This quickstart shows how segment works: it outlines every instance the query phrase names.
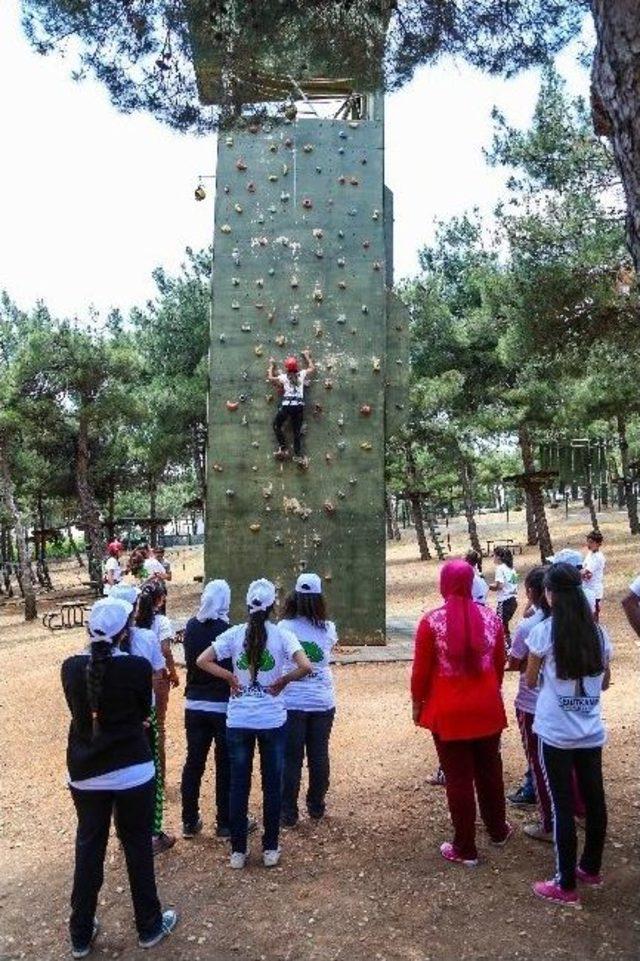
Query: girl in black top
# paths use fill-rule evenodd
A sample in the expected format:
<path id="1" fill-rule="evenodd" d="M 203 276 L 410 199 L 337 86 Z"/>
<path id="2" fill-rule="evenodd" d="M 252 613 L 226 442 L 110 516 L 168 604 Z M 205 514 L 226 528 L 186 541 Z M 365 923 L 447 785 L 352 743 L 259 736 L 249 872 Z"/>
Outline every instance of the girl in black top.
<path id="1" fill-rule="evenodd" d="M 125 855 L 140 947 L 150 948 L 164 938 L 177 924 L 177 913 L 172 910 L 162 911 L 157 895 L 152 850 L 152 826 L 154 791 L 154 768 L 145 725 L 151 709 L 151 666 L 145 658 L 127 655 L 129 620 L 133 606 L 124 600 L 106 598 L 94 604 L 89 617 L 89 650 L 64 661 L 61 671 L 62 685 L 71 716 L 67 753 L 69 784 L 78 819 L 74 878 L 71 905 L 70 929 L 73 958 L 84 958 L 89 954 L 98 931 L 95 913 L 99 893 L 103 880 L 103 868 L 112 814 L 117 822 L 118 833 Z"/>

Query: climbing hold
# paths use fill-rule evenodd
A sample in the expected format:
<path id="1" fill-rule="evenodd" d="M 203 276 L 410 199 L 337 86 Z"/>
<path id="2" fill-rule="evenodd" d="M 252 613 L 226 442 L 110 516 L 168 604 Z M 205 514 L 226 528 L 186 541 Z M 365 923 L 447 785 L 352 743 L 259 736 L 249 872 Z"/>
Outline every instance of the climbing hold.
<path id="1" fill-rule="evenodd" d="M 338 183 L 342 185 L 346 184 L 346 178 L 344 175 L 340 175 L 338 178 Z"/>
<path id="2" fill-rule="evenodd" d="M 324 384 L 325 389 L 330 391 L 333 387 L 333 381 L 330 379 L 325 379 Z"/>
<path id="3" fill-rule="evenodd" d="M 279 178 L 278 179 L 278 175 L 274 174 L 269 174 L 268 177 L 269 182 L 277 182 Z"/>
<path id="4" fill-rule="evenodd" d="M 351 486 L 355 486 L 358 482 L 358 480 L 355 476 L 351 476 L 349 479 L 349 483 Z"/>
<path id="5" fill-rule="evenodd" d="M 316 171 L 318 174 L 322 173 L 322 167 L 320 166 L 316 166 Z"/>
<path id="6" fill-rule="evenodd" d="M 372 266 L 374 271 L 380 271 L 382 266 L 381 262 L 377 261 L 374 261 Z"/>
<path id="7" fill-rule="evenodd" d="M 342 239 L 345 235 L 343 230 L 338 230 L 337 235 L 338 237 Z"/>
<path id="8" fill-rule="evenodd" d="M 259 449 L 259 442 L 257 441 L 253 441 L 251 444 L 252 448 L 257 449 Z"/>
<path id="9" fill-rule="evenodd" d="M 351 209 L 347 211 L 347 215 L 353 217 L 357 215 L 357 209 L 355 208 L 351 208 Z"/>
<path id="10" fill-rule="evenodd" d="M 248 420 L 246 416 L 247 415 L 243 415 L 241 420 L 241 424 L 244 426 L 248 426 Z"/>
<path id="11" fill-rule="evenodd" d="M 256 309 L 260 310 L 264 309 L 264 303 L 262 302 L 256 302 L 254 305 Z"/>
<path id="12" fill-rule="evenodd" d="M 368 158 L 365 157 L 361 158 L 360 162 L 362 165 L 366 165 L 367 163 L 367 159 Z"/>
<path id="13" fill-rule="evenodd" d="M 290 198 L 290 194 L 286 192 L 283 191 L 280 196 L 280 200 L 284 203 L 288 202 Z"/>
<path id="14" fill-rule="evenodd" d="M 293 275 L 291 278 L 290 282 L 290 286 L 295 289 L 299 287 L 299 281 L 297 276 Z"/>
<path id="15" fill-rule="evenodd" d="M 247 398 L 247 396 L 245 393 L 241 393 L 239 396 L 239 401 L 242 403 L 246 402 Z"/>
<path id="16" fill-rule="evenodd" d="M 344 416 L 342 413 L 338 415 L 337 421 L 337 425 L 340 430 L 344 427 Z"/>
<path id="17" fill-rule="evenodd" d="M 247 165 L 243 158 L 241 157 L 237 159 L 236 164 L 236 168 L 240 171 L 246 171 L 247 169 Z"/>
<path id="18" fill-rule="evenodd" d="M 364 240 L 362 243 L 363 248 L 365 249 L 369 249 L 370 247 L 370 241 L 368 240 Z"/>
<path id="19" fill-rule="evenodd" d="M 372 357 L 372 368 L 374 373 L 380 372 L 381 368 L 381 359 L 376 357 Z"/>
<path id="20" fill-rule="evenodd" d="M 344 440 L 340 440 L 337 444 L 337 449 L 341 452 L 345 450 L 347 446 L 347 442 Z"/>
<path id="21" fill-rule="evenodd" d="M 344 147 L 339 147 L 338 152 L 340 155 L 344 155 L 345 154 L 345 150 Z"/>
<path id="22" fill-rule="evenodd" d="M 360 407 L 360 414 L 364 416 L 369 416 L 372 412 L 372 406 L 369 404 L 362 404 Z"/>
<path id="23" fill-rule="evenodd" d="M 313 152 L 314 148 L 312 144 L 306 143 L 308 144 L 304 144 L 302 149 L 305 153 L 309 153 Z"/>
<path id="24" fill-rule="evenodd" d="M 313 406 L 312 414 L 315 419 L 319 418 L 322 414 L 324 409 L 322 405 L 316 402 Z"/>
<path id="25" fill-rule="evenodd" d="M 346 264 L 346 259 L 343 257 L 339 257 L 336 262 L 339 267 L 344 267 Z"/>
<path id="26" fill-rule="evenodd" d="M 325 461 L 328 463 L 332 463 L 333 459 L 333 455 L 329 452 L 325 452 Z"/>
<path id="27" fill-rule="evenodd" d="M 322 538 L 316 533 L 314 533 L 312 539 L 314 546 L 320 546 L 322 542 Z"/>
<path id="28" fill-rule="evenodd" d="M 351 360 L 349 366 L 351 372 L 357 372 L 358 368 L 358 364 L 355 360 Z"/>
<path id="29" fill-rule="evenodd" d="M 228 400 L 226 402 L 226 409 L 232 412 L 237 410 L 240 404 L 236 401 L 232 401 Z"/>
<path id="30" fill-rule="evenodd" d="M 275 268 L 271 267 L 268 271 L 269 276 L 274 276 L 275 274 Z"/>
<path id="31" fill-rule="evenodd" d="M 257 345 L 254 349 L 254 354 L 259 357 L 263 356 L 264 352 L 264 349 L 262 345 Z"/>
<path id="32" fill-rule="evenodd" d="M 316 285 L 313 291 L 313 298 L 315 302 L 320 303 L 324 300 L 324 296 L 321 288 L 316 283 Z"/>
<path id="33" fill-rule="evenodd" d="M 367 305 L 365 304 L 363 304 L 361 308 L 361 312 L 364 314 L 368 314 L 369 313 L 369 309 Z"/>
<path id="34" fill-rule="evenodd" d="M 314 228 L 312 232 L 315 239 L 322 239 L 323 235 L 323 230 L 320 228 Z"/>
<path id="35" fill-rule="evenodd" d="M 403 365 L 403 360 L 399 358 L 397 359 L 396 360 L 396 365 L 401 366 Z"/>
<path id="36" fill-rule="evenodd" d="M 358 186 L 359 184 L 359 179 L 355 177 L 351 177 L 350 180 L 350 185 L 354 186 Z"/>
<path id="37" fill-rule="evenodd" d="M 269 213 L 274 214 L 277 212 L 277 208 L 273 205 L 272 205 L 268 208 L 269 212 Z"/>
<path id="38" fill-rule="evenodd" d="M 230 135 L 225 138 L 225 142 L 226 146 L 231 147 L 234 145 L 234 138 Z"/>
<path id="39" fill-rule="evenodd" d="M 240 279 L 237 277 L 232 277 L 231 280 L 232 285 L 236 287 L 240 285 Z"/>
<path id="40" fill-rule="evenodd" d="M 297 326 L 299 322 L 299 318 L 298 318 L 297 314 L 293 313 L 290 316 L 290 322 L 292 326 Z"/>
<path id="41" fill-rule="evenodd" d="M 285 345 L 286 343 L 286 338 L 284 334 L 280 334 L 276 336 L 275 341 L 276 344 L 281 347 Z"/>
<path id="42" fill-rule="evenodd" d="M 270 152 L 275 153 L 277 152 L 278 148 L 278 146 L 274 143 L 272 143 L 269 147 Z"/>
<path id="43" fill-rule="evenodd" d="M 253 182 L 249 182 L 246 188 L 249 193 L 255 193 L 256 191 L 256 187 L 254 183 Z"/>
<path id="44" fill-rule="evenodd" d="M 372 450 L 372 445 L 369 441 L 364 441 L 360 443 L 360 448 L 364 451 L 368 451 Z"/>
<path id="45" fill-rule="evenodd" d="M 345 314 L 341 314 L 336 318 L 336 323 L 340 325 L 344 325 L 346 322 L 346 316 Z"/>
<path id="46" fill-rule="evenodd" d="M 219 336 L 219 340 L 221 344 L 222 343 L 226 342 L 226 335 L 223 333 L 222 332 Z"/>
<path id="47" fill-rule="evenodd" d="M 275 318 L 275 312 L 271 311 L 270 310 L 267 314 L 267 319 L 269 323 L 273 322 Z"/>
<path id="48" fill-rule="evenodd" d="M 261 525 L 259 522 L 255 522 L 251 524 L 250 523 L 249 528 L 253 533 L 258 533 L 261 529 Z"/>
<path id="49" fill-rule="evenodd" d="M 326 500 L 323 505 L 323 508 L 326 514 L 330 515 L 334 514 L 336 509 L 334 504 L 330 500 Z"/>
<path id="50" fill-rule="evenodd" d="M 271 482 L 267 487 L 263 487 L 262 492 L 263 498 L 267 499 L 271 498 L 273 491 L 273 485 Z"/>
<path id="51" fill-rule="evenodd" d="M 353 129 L 357 129 L 359 126 L 359 122 L 357 121 L 353 121 L 353 120 L 349 122 L 349 127 Z"/>
<path id="52" fill-rule="evenodd" d="M 234 300 L 231 304 L 231 309 L 237 310 L 240 309 L 240 304 L 239 302 Z"/>
<path id="53" fill-rule="evenodd" d="M 274 538 L 274 544 L 277 546 L 282 546 L 284 545 L 284 541 L 281 535 L 276 535 Z"/>
<path id="54" fill-rule="evenodd" d="M 266 122 L 262 125 L 262 130 L 264 133 L 268 133 L 272 131 L 272 126 L 270 123 Z"/>
<path id="55" fill-rule="evenodd" d="M 317 248 L 314 252 L 317 259 L 323 259 L 324 255 L 323 249 L 321 248 Z"/>
<path id="56" fill-rule="evenodd" d="M 347 139 L 347 135 L 346 131 L 342 130 L 339 133 L 340 140 L 341 139 Z"/>
<path id="57" fill-rule="evenodd" d="M 264 279 L 262 278 L 257 278 L 255 282 L 256 286 L 260 288 L 264 287 Z"/>
<path id="58" fill-rule="evenodd" d="M 317 339 L 320 339 L 323 335 L 324 331 L 322 325 L 318 320 L 314 324 L 314 334 Z"/>
<path id="59" fill-rule="evenodd" d="M 244 332 L 251 332 L 251 326 L 252 325 L 244 323 L 246 324 L 241 325 L 241 331 Z"/>
<path id="60" fill-rule="evenodd" d="M 213 471 L 218 472 L 222 472 L 223 470 L 223 466 L 218 463 L 214 463 L 212 466 Z"/>
<path id="61" fill-rule="evenodd" d="M 221 233 L 227 234 L 231 233 L 231 226 L 228 224 L 223 224 L 220 229 Z"/>
<path id="62" fill-rule="evenodd" d="M 223 190 L 225 194 L 229 194 L 230 192 L 230 186 L 228 185 L 224 185 Z"/>
<path id="63" fill-rule="evenodd" d="M 289 103 L 285 105 L 283 112 L 286 119 L 291 121 L 295 119 L 297 114 L 297 108 L 295 103 Z M 287 146 L 291 146 L 291 141 L 284 141 Z"/>
<path id="64" fill-rule="evenodd" d="M 289 171 L 289 167 L 286 163 L 282 165 L 281 171 L 283 176 L 287 176 Z"/>
<path id="65" fill-rule="evenodd" d="M 341 281 L 338 282 L 338 288 L 342 290 L 345 290 L 347 286 L 346 282 L 341 280 Z"/>
<path id="66" fill-rule="evenodd" d="M 375 209 L 374 210 L 372 214 L 372 218 L 375 222 L 379 219 L 380 215 L 379 210 Z"/>
<path id="67" fill-rule="evenodd" d="M 357 332 L 357 328 L 353 327 L 352 327 L 350 332 L 351 332 L 352 335 L 356 335 L 358 331 Z"/>
<path id="68" fill-rule="evenodd" d="M 226 496 L 231 498 L 231 497 L 235 496 L 235 492 L 234 490 L 229 488 L 225 492 Z"/>
<path id="69" fill-rule="evenodd" d="M 235 266 L 240 266 L 240 257 L 239 250 L 237 247 L 233 249 L 232 254 L 232 258 Z"/>
<path id="70" fill-rule="evenodd" d="M 261 236 L 263 237 L 258 238 L 258 245 L 262 247 L 266 247 L 268 244 L 268 238 L 265 236 Z"/>
<path id="71" fill-rule="evenodd" d="M 259 131 L 259 126 L 257 123 L 254 122 L 247 125 L 247 131 L 253 134 L 257 134 Z"/>
<path id="72" fill-rule="evenodd" d="M 267 404 L 273 403 L 274 398 L 272 393 L 271 395 L 271 393 L 265 395 L 265 399 Z"/>
<path id="73" fill-rule="evenodd" d="M 242 206 L 238 203 L 237 202 L 234 206 L 234 211 L 235 209 L 236 213 L 240 214 L 244 211 L 243 210 Z"/>
<path id="74" fill-rule="evenodd" d="M 313 205 L 312 199 L 308 198 L 304 198 L 302 201 L 302 207 L 305 209 L 312 209 Z"/>
<path id="75" fill-rule="evenodd" d="M 333 576 L 331 572 L 325 572 L 323 576 L 325 581 L 332 581 Z"/>
<path id="76" fill-rule="evenodd" d="M 337 494 L 338 498 L 343 499 L 345 499 L 346 495 L 347 494 L 343 491 L 338 489 Z"/>

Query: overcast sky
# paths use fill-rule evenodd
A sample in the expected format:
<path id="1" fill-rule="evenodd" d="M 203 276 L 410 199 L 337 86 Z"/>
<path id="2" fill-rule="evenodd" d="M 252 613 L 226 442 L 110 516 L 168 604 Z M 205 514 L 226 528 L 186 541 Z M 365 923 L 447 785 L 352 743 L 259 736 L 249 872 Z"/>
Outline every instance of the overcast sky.
<path id="1" fill-rule="evenodd" d="M 25 309 L 41 297 L 55 314 L 84 316 L 91 305 L 103 312 L 114 306 L 125 311 L 153 295 L 152 269 L 158 265 L 177 269 L 187 244 L 197 249 L 211 242 L 213 202 L 211 192 L 205 202 L 196 203 L 192 196 L 199 175 L 214 172 L 215 138 L 177 135 L 144 114 L 122 116 L 112 107 L 102 87 L 91 80 L 78 84 L 69 79 L 70 64 L 54 55 L 45 58 L 33 52 L 20 32 L 18 0 L 1 0 L 0 7 L 0 121 L 3 145 L 0 184 L 0 285 Z M 386 178 L 395 195 L 395 245 L 396 279 L 416 270 L 418 249 L 432 238 L 434 220 L 448 217 L 475 205 L 490 213 L 500 192 L 505 174 L 487 167 L 481 152 L 491 141 L 490 111 L 495 104 L 517 125 L 525 126 L 531 115 L 539 83 L 537 70 L 508 81 L 487 77 L 463 65 L 445 61 L 435 68 L 421 71 L 410 85 L 386 99 Z M 588 93 L 588 77 L 568 51 L 559 58 L 559 66 L 573 92 Z"/>

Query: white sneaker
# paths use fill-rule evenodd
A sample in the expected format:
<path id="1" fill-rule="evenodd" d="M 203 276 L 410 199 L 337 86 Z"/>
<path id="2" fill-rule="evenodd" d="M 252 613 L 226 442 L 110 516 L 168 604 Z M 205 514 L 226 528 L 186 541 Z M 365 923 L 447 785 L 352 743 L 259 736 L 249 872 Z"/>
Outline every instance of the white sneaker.
<path id="1" fill-rule="evenodd" d="M 280 848 L 274 850 L 267 850 L 263 851 L 263 862 L 265 867 L 274 867 L 278 865 L 280 860 L 281 854 Z"/>
<path id="2" fill-rule="evenodd" d="M 248 857 L 249 852 L 248 851 L 244 853 L 240 852 L 232 852 L 230 859 L 230 867 L 234 869 L 242 869 L 245 867 Z"/>
<path id="3" fill-rule="evenodd" d="M 553 843 L 554 840 L 553 831 L 546 832 L 543 828 L 542 824 L 538 823 L 532 823 L 524 826 L 524 832 L 528 837 L 545 842 Z"/>

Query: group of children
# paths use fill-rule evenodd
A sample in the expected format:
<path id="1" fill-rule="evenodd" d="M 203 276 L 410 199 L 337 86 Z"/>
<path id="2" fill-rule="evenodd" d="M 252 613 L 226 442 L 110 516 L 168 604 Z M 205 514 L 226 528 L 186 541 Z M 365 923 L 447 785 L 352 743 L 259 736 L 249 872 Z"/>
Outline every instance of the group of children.
<path id="1" fill-rule="evenodd" d="M 231 590 L 225 580 L 213 580 L 205 586 L 198 612 L 187 623 L 184 634 L 186 669 L 185 702 L 186 758 L 181 779 L 183 838 L 192 839 L 204 829 L 199 806 L 201 784 L 212 744 L 215 758 L 216 836 L 230 839 L 230 867 L 243 869 L 249 857 L 248 835 L 257 826 L 247 813 L 255 749 L 257 744 L 262 778 L 263 808 L 262 862 L 272 868 L 280 862 L 279 834 L 282 826 L 292 827 L 298 822 L 300 785 L 305 754 L 308 768 L 307 812 L 311 819 L 323 818 L 329 782 L 329 741 L 335 710 L 335 692 L 328 657 L 337 640 L 335 625 L 328 620 L 321 579 L 314 573 L 303 573 L 284 602 L 282 619 L 275 623 L 276 587 L 264 578 L 250 583 L 246 596 L 247 622 L 230 627 Z M 153 573 L 140 588 L 114 577 L 106 596 L 95 603 L 89 615 L 87 648 L 62 665 L 62 684 L 71 715 L 67 757 L 69 786 L 77 812 L 76 858 L 70 925 L 73 958 L 88 956 L 99 929 L 95 916 L 112 813 L 126 859 L 140 947 L 151 948 L 173 930 L 178 919 L 176 911 L 160 909 L 152 858 L 176 843 L 162 826 L 165 769 L 164 730 L 169 690 L 180 683 L 171 652 L 172 625 L 160 610 L 166 598 L 160 572 Z"/>

